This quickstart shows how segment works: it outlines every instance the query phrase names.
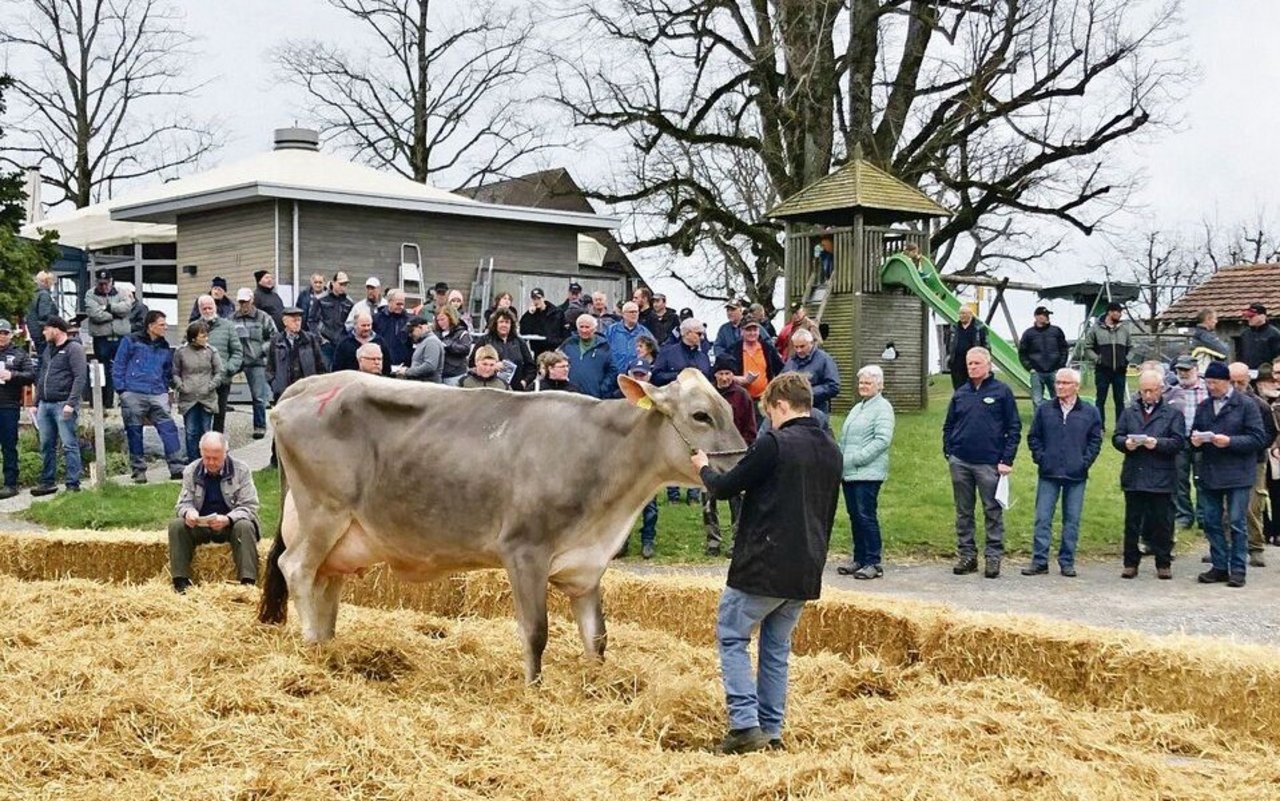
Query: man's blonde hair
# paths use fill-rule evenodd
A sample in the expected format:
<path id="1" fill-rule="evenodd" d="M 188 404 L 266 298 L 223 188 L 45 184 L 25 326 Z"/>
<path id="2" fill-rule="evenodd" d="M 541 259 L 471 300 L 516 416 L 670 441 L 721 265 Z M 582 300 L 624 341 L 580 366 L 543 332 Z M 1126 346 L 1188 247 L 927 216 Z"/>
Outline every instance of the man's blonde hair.
<path id="1" fill-rule="evenodd" d="M 813 400 L 813 391 L 808 377 L 805 373 L 792 372 L 779 375 L 769 382 L 759 400 L 764 408 L 776 407 L 780 401 L 786 401 L 793 412 L 806 412 L 812 410 Z"/>
<path id="2" fill-rule="evenodd" d="M 490 359 L 495 361 L 499 361 L 499 355 L 496 349 L 489 345 L 484 345 L 477 348 L 474 355 L 474 360 L 478 362 L 483 359 Z"/>

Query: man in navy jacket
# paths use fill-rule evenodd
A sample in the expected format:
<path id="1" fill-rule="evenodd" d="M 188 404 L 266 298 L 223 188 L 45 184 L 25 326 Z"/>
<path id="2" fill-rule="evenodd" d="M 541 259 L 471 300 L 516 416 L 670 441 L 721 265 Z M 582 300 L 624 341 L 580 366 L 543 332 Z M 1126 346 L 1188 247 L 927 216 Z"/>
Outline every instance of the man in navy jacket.
<path id="1" fill-rule="evenodd" d="M 1198 580 L 1203 583 L 1227 582 L 1229 587 L 1245 586 L 1247 553 L 1246 516 L 1250 493 L 1255 481 L 1257 452 L 1268 444 L 1259 410 L 1256 404 L 1232 388 L 1227 364 L 1213 361 L 1206 370 L 1205 379 L 1210 396 L 1197 407 L 1191 434 L 1191 445 L 1201 453 L 1199 484 L 1205 503 L 1204 529 L 1210 546 L 1211 569 L 1199 575 Z M 1223 528 L 1224 509 L 1229 520 L 1230 542 Z"/>
<path id="2" fill-rule="evenodd" d="M 985 576 L 990 579 L 999 577 L 1003 548 L 1003 509 L 995 497 L 999 478 L 1010 473 L 1020 439 L 1021 425 L 1012 391 L 991 375 L 991 354 L 984 348 L 972 348 L 965 357 L 969 381 L 956 390 L 950 402 L 943 428 L 943 453 L 949 464 L 956 510 L 957 560 L 952 571 L 958 575 L 977 572 L 974 502 L 977 495 L 982 499 L 985 527 Z"/>
<path id="3" fill-rule="evenodd" d="M 1079 397 L 1080 374 L 1071 368 L 1060 368 L 1054 374 L 1055 400 L 1036 406 L 1028 438 L 1028 445 L 1038 469 L 1032 561 L 1022 572 L 1023 576 L 1048 573 L 1048 553 L 1051 545 L 1053 516 L 1060 495 L 1062 499 L 1062 527 L 1058 561 L 1061 575 L 1075 578 L 1074 556 L 1078 537 L 1088 471 L 1100 453 L 1102 440 L 1102 422 L 1098 410 Z"/>
<path id="4" fill-rule="evenodd" d="M 187 463 L 183 460 L 181 439 L 172 416 L 168 392 L 172 381 L 172 350 L 165 337 L 168 322 L 163 312 L 152 310 L 145 317 L 146 330 L 143 334 L 129 336 L 121 341 L 111 366 L 114 387 L 119 394 L 134 483 L 147 482 L 143 435 L 143 424 L 150 419 L 162 441 L 171 479 L 179 480 Z"/>

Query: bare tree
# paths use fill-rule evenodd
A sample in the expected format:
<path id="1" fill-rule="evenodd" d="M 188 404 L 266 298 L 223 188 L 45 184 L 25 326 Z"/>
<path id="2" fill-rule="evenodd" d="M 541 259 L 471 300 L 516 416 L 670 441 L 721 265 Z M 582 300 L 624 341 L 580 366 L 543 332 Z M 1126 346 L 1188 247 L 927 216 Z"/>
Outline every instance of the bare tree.
<path id="1" fill-rule="evenodd" d="M 494 1 L 452 6 L 454 18 L 442 24 L 433 19 L 430 0 L 329 0 L 330 4 L 357 20 L 372 38 L 373 55 L 314 40 L 288 41 L 275 59 L 283 78 L 305 90 L 309 110 L 317 116 L 325 137 L 349 148 L 370 165 L 393 170 L 422 183 L 442 174 L 454 176 L 453 186 L 464 187 L 505 175 L 525 157 L 550 145 L 541 128 L 531 118 L 524 84 L 541 59 L 530 44 L 534 25 L 517 7 Z"/>
<path id="2" fill-rule="evenodd" d="M 1138 313 L 1131 306 L 1130 314 L 1148 332 L 1158 335 L 1164 325 L 1158 315 L 1211 274 L 1211 269 L 1177 234 L 1151 229 L 1136 237 L 1131 237 L 1119 242 L 1116 248 L 1121 277 L 1134 281 L 1139 286 Z"/>
<path id="3" fill-rule="evenodd" d="M 594 191 L 595 198 L 643 210 L 657 223 L 631 244 L 693 253 L 697 242 L 711 242 L 717 252 L 749 255 L 709 265 L 715 281 L 685 276 L 687 283 L 711 290 L 726 266 L 754 300 L 769 304 L 781 261 L 779 230 L 749 198 L 785 198 L 843 163 L 859 144 L 868 158 L 955 211 L 933 236 L 933 249 L 947 258 L 956 250 L 971 254 L 963 269 L 975 273 L 1009 260 L 1021 263 L 1054 250 L 1063 233 L 1044 235 L 1041 220 L 1088 234 L 1124 204 L 1134 177 L 1109 167 L 1115 144 L 1174 121 L 1173 107 L 1193 73 L 1181 53 L 1178 1 L 1139 5 L 1123 0 L 804 0 L 777 4 L 761 0 L 611 0 L 572 7 L 572 17 L 586 32 L 586 46 L 559 58 L 559 100 L 583 128 L 621 132 L 632 153 L 630 174 Z M 744 186 L 738 171 L 744 161 L 754 161 L 763 180 Z"/>
<path id="4" fill-rule="evenodd" d="M 1260 208 L 1255 213 L 1252 220 L 1226 225 L 1207 219 L 1201 220 L 1200 235 L 1193 257 L 1198 263 L 1202 263 L 1206 274 L 1234 265 L 1280 262 L 1280 226 L 1270 219 L 1265 208 Z"/>
<path id="5" fill-rule="evenodd" d="M 63 191 L 56 204 L 68 199 L 81 208 L 110 194 L 115 184 L 157 174 L 169 177 L 194 164 L 217 147 L 214 125 L 196 120 L 172 107 L 172 101 L 191 98 L 202 85 L 184 80 L 185 65 L 191 60 L 193 39 L 180 28 L 181 18 L 173 8 L 157 0 L 6 0 L 6 5 L 26 8 L 26 15 L 0 28 L 0 45 L 31 68 L 14 74 L 13 91 L 19 116 L 9 127 L 14 137 L 0 161 L 19 167 L 40 165 L 47 185 Z"/>

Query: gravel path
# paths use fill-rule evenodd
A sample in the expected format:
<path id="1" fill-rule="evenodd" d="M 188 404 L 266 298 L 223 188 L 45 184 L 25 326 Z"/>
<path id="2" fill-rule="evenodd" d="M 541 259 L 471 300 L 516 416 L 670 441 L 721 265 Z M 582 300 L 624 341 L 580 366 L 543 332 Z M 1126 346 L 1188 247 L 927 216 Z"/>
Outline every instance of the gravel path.
<path id="1" fill-rule="evenodd" d="M 1000 579 L 987 580 L 980 574 L 953 576 L 949 562 L 888 564 L 881 580 L 861 581 L 837 574 L 833 560 L 823 581 L 826 587 L 880 595 L 898 596 L 976 611 L 1030 615 L 1152 634 L 1190 634 L 1230 641 L 1280 646 L 1280 548 L 1267 548 L 1270 567 L 1249 569 L 1247 587 L 1233 590 L 1224 584 L 1200 585 L 1194 577 L 1203 569 L 1197 552 L 1181 556 L 1174 563 L 1174 580 L 1157 581 L 1152 561 L 1145 561 L 1137 580 L 1120 579 L 1120 561 L 1078 563 L 1078 578 L 1061 578 L 1054 567 L 1049 575 L 1026 577 L 1019 574 L 1022 563 L 1006 561 Z M 724 575 L 725 567 L 662 568 L 638 565 L 625 568 L 641 574 Z"/>

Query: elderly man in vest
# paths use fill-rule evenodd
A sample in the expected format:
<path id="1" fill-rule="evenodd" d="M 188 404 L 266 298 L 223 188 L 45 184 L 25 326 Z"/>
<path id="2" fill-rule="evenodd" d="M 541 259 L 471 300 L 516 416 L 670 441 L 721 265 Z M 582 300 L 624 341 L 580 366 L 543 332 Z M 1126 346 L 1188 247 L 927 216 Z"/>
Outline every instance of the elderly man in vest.
<path id="1" fill-rule="evenodd" d="M 229 544 L 239 582 L 244 585 L 256 585 L 258 566 L 257 542 L 259 499 L 250 469 L 245 463 L 229 456 L 225 436 L 216 431 L 204 434 L 200 441 L 200 459 L 187 466 L 183 474 L 182 486 L 176 505 L 176 519 L 170 522 L 168 532 L 172 583 L 176 592 L 185 593 L 192 583 L 189 571 L 196 546 L 211 543 Z"/>

